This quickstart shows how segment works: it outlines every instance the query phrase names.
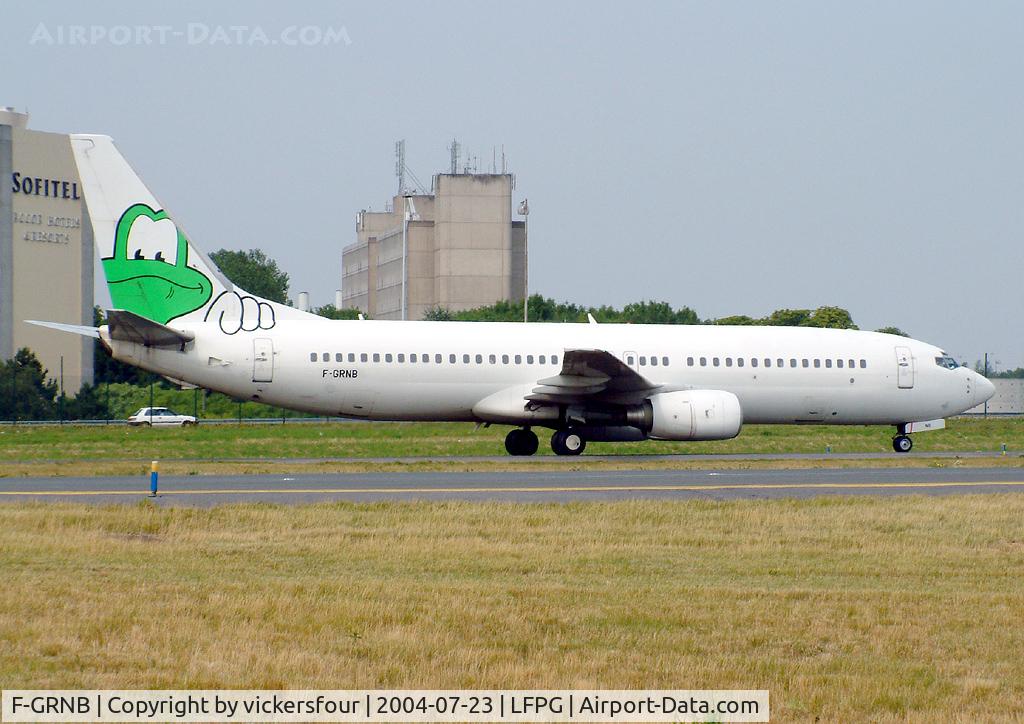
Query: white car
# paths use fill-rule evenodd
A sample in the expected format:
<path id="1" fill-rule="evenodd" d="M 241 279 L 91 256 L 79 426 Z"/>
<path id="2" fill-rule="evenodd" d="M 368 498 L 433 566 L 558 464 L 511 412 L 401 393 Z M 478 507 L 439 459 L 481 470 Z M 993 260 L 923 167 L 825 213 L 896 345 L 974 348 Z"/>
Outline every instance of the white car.
<path id="1" fill-rule="evenodd" d="M 138 426 L 142 425 L 163 426 L 191 426 L 197 424 L 196 417 L 178 414 L 168 408 L 160 407 L 143 407 L 127 419 L 129 425 Z"/>

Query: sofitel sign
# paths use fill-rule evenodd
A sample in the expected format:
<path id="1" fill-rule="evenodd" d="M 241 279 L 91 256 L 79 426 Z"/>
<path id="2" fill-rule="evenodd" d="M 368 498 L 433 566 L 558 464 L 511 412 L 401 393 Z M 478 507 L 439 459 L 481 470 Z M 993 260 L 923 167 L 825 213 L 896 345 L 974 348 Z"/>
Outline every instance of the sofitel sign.
<path id="1" fill-rule="evenodd" d="M 29 196 L 39 196 L 53 198 L 73 200 L 80 200 L 78 185 L 77 181 L 72 181 L 25 176 L 20 172 L 13 172 L 12 177 L 12 190 L 15 194 L 19 193 Z"/>

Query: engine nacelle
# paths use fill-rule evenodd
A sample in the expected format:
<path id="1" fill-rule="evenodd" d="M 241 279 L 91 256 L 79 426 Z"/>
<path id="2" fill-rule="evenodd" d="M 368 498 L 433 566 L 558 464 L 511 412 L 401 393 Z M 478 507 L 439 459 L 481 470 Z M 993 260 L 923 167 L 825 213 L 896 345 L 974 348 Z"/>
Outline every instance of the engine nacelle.
<path id="1" fill-rule="evenodd" d="M 657 394 L 648 399 L 650 422 L 648 434 L 651 438 L 667 440 L 717 440 L 728 439 L 738 436 L 742 426 L 742 411 L 738 398 L 730 392 L 719 390 L 690 390 Z"/>

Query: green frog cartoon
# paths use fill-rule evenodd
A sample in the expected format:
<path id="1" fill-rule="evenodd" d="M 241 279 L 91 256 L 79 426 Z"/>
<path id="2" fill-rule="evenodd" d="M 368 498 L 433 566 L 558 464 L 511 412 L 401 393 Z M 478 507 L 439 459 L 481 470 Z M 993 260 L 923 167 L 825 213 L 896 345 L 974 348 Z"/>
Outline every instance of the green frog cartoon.
<path id="1" fill-rule="evenodd" d="M 129 258 L 128 242 L 132 226 L 138 218 L 145 217 L 154 222 L 170 219 L 163 209 L 158 211 L 143 203 L 135 203 L 123 213 L 116 226 L 113 254 L 102 262 L 114 308 L 131 311 L 162 324 L 201 308 L 211 299 L 213 287 L 210 279 L 196 268 L 188 266 L 189 247 L 188 240 L 176 226 L 176 258 L 173 262 L 163 259 L 159 252 L 153 259 L 144 258 L 140 249 Z"/>

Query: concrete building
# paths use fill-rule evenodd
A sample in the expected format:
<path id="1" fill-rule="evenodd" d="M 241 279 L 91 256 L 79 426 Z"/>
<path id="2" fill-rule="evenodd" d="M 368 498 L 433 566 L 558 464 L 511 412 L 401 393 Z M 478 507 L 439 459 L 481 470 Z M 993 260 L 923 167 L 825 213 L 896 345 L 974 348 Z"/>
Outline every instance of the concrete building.
<path id="1" fill-rule="evenodd" d="M 395 195 L 389 211 L 381 212 L 360 211 L 356 226 L 357 241 L 343 248 L 342 305 L 358 309 L 374 319 L 403 319 L 403 285 L 405 289 L 405 319 L 419 320 L 433 307 L 456 311 L 492 304 L 501 300 L 523 300 L 527 241 L 525 223 L 512 218 L 512 174 L 435 174 L 432 194 Z"/>
<path id="2" fill-rule="evenodd" d="M 36 354 L 52 379 L 60 381 L 63 365 L 63 388 L 67 395 L 75 396 L 82 384 L 93 380 L 93 340 L 25 324 L 26 319 L 93 325 L 93 300 L 94 247 L 77 170 L 68 135 L 28 130 L 28 116 L 8 108 L 0 109 L 0 225 L 0 360 L 10 359 L 19 348 L 28 347 Z"/>

